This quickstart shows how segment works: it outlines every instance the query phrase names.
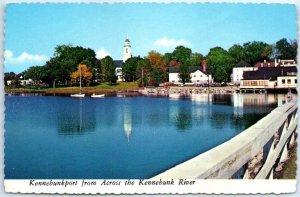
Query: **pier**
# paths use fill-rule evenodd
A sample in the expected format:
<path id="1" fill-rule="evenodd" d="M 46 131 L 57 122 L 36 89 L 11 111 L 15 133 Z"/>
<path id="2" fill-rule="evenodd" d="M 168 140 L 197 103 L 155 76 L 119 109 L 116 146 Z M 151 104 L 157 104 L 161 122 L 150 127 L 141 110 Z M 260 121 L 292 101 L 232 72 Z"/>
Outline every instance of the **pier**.
<path id="1" fill-rule="evenodd" d="M 297 134 L 297 100 L 292 101 L 279 107 L 240 134 L 228 141 L 206 152 L 195 157 L 172 168 L 152 178 L 155 179 L 166 179 L 173 178 L 177 179 L 181 178 L 198 179 L 273 179 L 274 172 L 281 170 L 284 163 L 289 157 L 289 149 L 295 145 Z"/>
<path id="2" fill-rule="evenodd" d="M 144 95 L 151 96 L 168 96 L 172 94 L 178 94 L 182 96 L 187 96 L 193 94 L 200 94 L 205 93 L 220 94 L 233 93 L 238 91 L 238 87 L 234 86 L 214 87 L 203 87 L 187 86 L 183 87 L 177 86 L 172 86 L 168 87 L 156 87 L 150 88 L 152 87 L 147 87 L 143 89 L 140 90 L 140 93 Z"/>

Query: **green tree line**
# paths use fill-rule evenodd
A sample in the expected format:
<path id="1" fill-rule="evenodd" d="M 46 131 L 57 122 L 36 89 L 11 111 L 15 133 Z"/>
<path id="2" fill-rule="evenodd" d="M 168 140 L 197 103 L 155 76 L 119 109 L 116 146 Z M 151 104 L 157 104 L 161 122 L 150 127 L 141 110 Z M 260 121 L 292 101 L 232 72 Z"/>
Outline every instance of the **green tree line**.
<path id="1" fill-rule="evenodd" d="M 194 52 L 189 48 L 184 46 L 178 46 L 171 52 L 163 54 L 155 51 L 151 51 L 144 57 L 137 56 L 129 58 L 122 66 L 123 79 L 128 82 L 137 81 L 140 86 L 157 86 L 161 83 L 168 81 L 168 72 L 171 67 L 179 67 L 179 76 L 184 83 L 190 81 L 190 75 L 187 69 L 191 66 L 196 66 L 202 69 L 202 61 L 206 59 L 207 65 L 207 71 L 211 74 L 216 82 L 226 82 L 230 81 L 230 75 L 234 66 L 254 66 L 255 63 L 265 60 L 270 61 L 274 61 L 274 59 L 296 59 L 298 43 L 294 40 L 288 40 L 284 38 L 272 44 L 256 41 L 249 42 L 242 44 L 235 44 L 227 50 L 221 47 L 212 47 L 206 56 L 200 53 Z M 113 59 L 109 56 L 102 59 L 97 59 L 95 51 L 89 48 L 84 48 L 80 46 L 64 45 L 60 45 L 55 48 L 53 56 L 42 66 L 33 66 L 18 75 L 14 73 L 5 73 L 5 83 L 9 80 L 14 80 L 14 85 L 18 85 L 18 80 L 20 76 L 26 76 L 27 79 L 30 78 L 37 83 L 41 81 L 50 87 L 63 86 L 68 86 L 76 84 L 78 77 L 74 77 L 74 72 L 78 71 L 78 64 L 86 65 L 86 69 L 90 72 L 86 77 L 83 76 L 84 85 L 93 85 L 99 83 L 106 82 L 112 85 L 116 83 L 117 78 L 115 74 L 115 67 Z"/>

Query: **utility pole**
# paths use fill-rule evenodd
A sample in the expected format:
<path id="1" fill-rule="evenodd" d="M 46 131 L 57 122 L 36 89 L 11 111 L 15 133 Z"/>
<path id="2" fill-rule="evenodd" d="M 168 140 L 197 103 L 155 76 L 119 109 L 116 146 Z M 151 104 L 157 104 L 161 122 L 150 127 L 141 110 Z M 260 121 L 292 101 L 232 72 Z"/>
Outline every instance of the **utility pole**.
<path id="1" fill-rule="evenodd" d="M 142 87 L 144 88 L 143 75 L 143 65 L 142 68 Z"/>

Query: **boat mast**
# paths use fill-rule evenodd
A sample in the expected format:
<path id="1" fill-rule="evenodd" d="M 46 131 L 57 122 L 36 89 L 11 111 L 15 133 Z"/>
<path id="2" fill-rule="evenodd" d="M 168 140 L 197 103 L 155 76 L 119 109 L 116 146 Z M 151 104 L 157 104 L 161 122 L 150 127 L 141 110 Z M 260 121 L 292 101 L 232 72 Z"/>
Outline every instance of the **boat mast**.
<path id="1" fill-rule="evenodd" d="M 82 93 L 81 80 L 81 65 L 79 65 L 80 73 L 80 95 Z"/>

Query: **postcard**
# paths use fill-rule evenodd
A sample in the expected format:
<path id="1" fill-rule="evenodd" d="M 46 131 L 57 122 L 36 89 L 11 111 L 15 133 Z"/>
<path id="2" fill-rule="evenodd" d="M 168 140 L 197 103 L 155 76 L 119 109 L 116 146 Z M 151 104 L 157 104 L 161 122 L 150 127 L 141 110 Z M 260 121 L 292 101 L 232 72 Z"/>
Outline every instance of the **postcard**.
<path id="1" fill-rule="evenodd" d="M 7 193 L 58 194 L 274 194 L 292 193 L 296 191 L 298 117 L 297 100 L 297 55 L 298 43 L 297 9 L 294 3 L 236 3 L 228 2 L 212 3 L 200 1 L 187 3 L 135 2 L 116 2 L 112 3 L 98 2 L 83 3 L 65 2 L 46 2 L 42 3 L 8 2 L 4 4 L 5 12 L 3 59 L 4 118 L 4 188 Z"/>

